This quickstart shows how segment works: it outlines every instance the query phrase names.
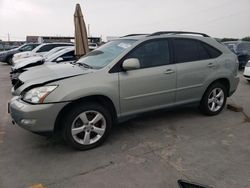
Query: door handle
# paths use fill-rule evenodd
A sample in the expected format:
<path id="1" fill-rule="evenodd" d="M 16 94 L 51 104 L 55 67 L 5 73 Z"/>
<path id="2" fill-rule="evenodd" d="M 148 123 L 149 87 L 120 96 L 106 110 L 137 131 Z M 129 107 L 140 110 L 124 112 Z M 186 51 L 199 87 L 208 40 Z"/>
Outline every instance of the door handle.
<path id="1" fill-rule="evenodd" d="M 165 74 L 171 74 L 175 72 L 175 71 L 171 69 L 167 69 L 164 73 Z"/>
<path id="2" fill-rule="evenodd" d="M 208 66 L 209 68 L 213 68 L 217 66 L 213 63 L 209 63 Z"/>

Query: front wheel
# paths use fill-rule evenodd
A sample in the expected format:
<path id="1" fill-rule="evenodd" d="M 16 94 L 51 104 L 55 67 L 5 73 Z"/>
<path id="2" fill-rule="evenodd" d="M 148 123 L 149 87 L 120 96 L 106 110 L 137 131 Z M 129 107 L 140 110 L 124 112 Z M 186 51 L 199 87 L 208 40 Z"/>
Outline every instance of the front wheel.
<path id="1" fill-rule="evenodd" d="M 7 64 L 12 65 L 13 64 L 13 60 L 12 57 L 8 57 L 6 60 Z"/>
<path id="2" fill-rule="evenodd" d="M 227 97 L 227 92 L 226 88 L 223 84 L 219 83 L 214 83 L 216 84 L 213 84 L 208 88 L 203 97 L 200 104 L 200 108 L 203 113 L 210 116 L 219 114 L 223 109 L 226 103 Z"/>
<path id="3" fill-rule="evenodd" d="M 62 129 L 63 136 L 67 144 L 68 144 L 74 148 L 80 150 L 85 150 L 93 148 L 98 146 L 102 144 L 109 133 L 111 129 L 112 125 L 112 119 L 110 113 L 102 106 L 98 104 L 92 103 L 80 103 L 80 105 L 75 106 L 68 111 L 66 116 L 63 120 L 63 131 Z"/>

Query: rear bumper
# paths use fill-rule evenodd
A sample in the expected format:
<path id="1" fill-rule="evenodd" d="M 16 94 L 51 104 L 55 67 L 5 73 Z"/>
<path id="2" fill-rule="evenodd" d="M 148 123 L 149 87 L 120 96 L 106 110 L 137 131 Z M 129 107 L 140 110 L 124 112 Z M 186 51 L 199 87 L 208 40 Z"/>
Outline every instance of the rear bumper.
<path id="1" fill-rule="evenodd" d="M 9 110 L 8 110 L 14 122 L 21 127 L 32 132 L 39 133 L 49 132 L 53 132 L 57 116 L 63 107 L 67 104 L 69 103 L 66 102 L 62 103 L 44 104 L 40 104 L 32 105 L 34 104 L 29 104 L 23 101 L 18 97 L 13 97 L 10 102 L 9 105 Z"/>

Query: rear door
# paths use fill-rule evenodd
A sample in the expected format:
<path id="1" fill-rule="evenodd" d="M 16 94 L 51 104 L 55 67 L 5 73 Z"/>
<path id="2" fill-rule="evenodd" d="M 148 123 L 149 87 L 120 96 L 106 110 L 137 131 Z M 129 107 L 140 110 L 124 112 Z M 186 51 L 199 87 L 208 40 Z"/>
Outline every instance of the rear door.
<path id="1" fill-rule="evenodd" d="M 164 39 L 154 39 L 146 42 L 140 45 L 133 50 L 123 59 L 135 58 L 139 59 L 141 67 L 140 69 L 123 72 L 125 71 L 119 72 L 120 98 L 120 103 L 121 111 L 123 115 L 128 115 L 132 113 L 141 112 L 159 108 L 174 104 L 175 100 L 176 78 L 176 65 L 171 64 L 170 46 L 168 40 Z"/>
<path id="2" fill-rule="evenodd" d="M 212 72 L 216 70 L 217 66 L 216 59 L 211 56 L 212 53 L 216 51 L 206 44 L 198 40 L 181 38 L 177 38 L 172 40 L 174 49 L 174 57 L 177 69 L 177 84 L 176 99 L 176 103 L 183 103 L 194 102 L 200 100 L 203 94 L 204 90 L 204 85 L 207 79 L 208 79 Z M 215 55 L 220 55 L 219 52 Z M 211 52 L 208 51 L 211 50 Z"/>

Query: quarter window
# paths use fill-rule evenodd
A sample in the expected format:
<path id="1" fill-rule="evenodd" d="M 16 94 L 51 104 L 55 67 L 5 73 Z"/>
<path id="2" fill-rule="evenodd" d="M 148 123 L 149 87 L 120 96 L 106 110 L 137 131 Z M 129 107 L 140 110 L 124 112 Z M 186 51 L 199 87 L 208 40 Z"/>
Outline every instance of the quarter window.
<path id="1" fill-rule="evenodd" d="M 181 63 L 195 61 L 204 60 L 214 58 L 216 58 L 221 55 L 221 52 L 213 47 L 203 42 L 197 40 L 187 39 L 174 39 L 174 44 L 175 62 L 177 63 Z"/>
<path id="2" fill-rule="evenodd" d="M 131 52 L 126 58 L 135 58 L 139 59 L 141 67 L 142 68 L 146 68 L 150 67 L 159 66 L 170 64 L 170 60 L 169 45 L 167 40 L 154 40 L 145 43 L 141 45 Z"/>
<path id="3" fill-rule="evenodd" d="M 209 54 L 210 58 L 215 58 L 219 57 L 222 53 L 218 50 L 204 43 L 202 43 L 202 44 L 206 50 Z"/>
<path id="4" fill-rule="evenodd" d="M 193 61 L 197 61 L 202 60 L 209 59 L 210 57 L 209 53 L 207 51 L 200 41 L 193 40 L 187 39 L 174 39 L 174 44 L 175 62 L 178 63 L 189 62 Z"/>

